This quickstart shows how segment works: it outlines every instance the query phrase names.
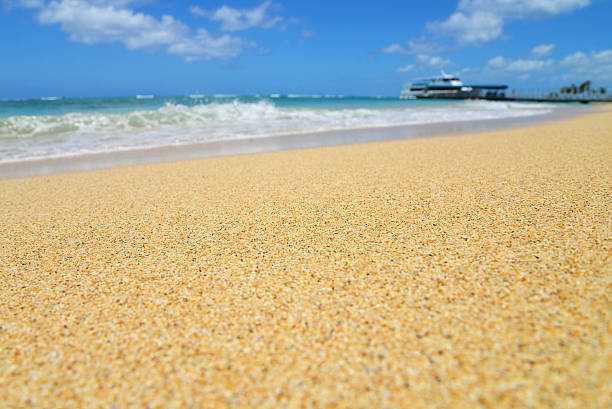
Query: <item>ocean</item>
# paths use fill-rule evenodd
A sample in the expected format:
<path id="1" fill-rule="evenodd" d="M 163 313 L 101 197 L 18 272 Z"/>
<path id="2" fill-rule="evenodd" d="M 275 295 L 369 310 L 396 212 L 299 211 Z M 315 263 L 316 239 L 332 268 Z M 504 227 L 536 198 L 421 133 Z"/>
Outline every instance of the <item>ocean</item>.
<path id="1" fill-rule="evenodd" d="M 426 124 L 545 115 L 555 109 L 554 105 L 547 104 L 482 101 L 426 100 L 404 100 L 397 98 L 388 98 L 300 95 L 241 96 L 223 95 L 210 96 L 200 95 L 165 97 L 139 95 L 132 97 L 108 98 L 49 98 L 14 100 L 0 100 L 0 164 L 152 148 L 241 139 L 252 139 L 283 135 L 295 135 L 320 132 Z"/>

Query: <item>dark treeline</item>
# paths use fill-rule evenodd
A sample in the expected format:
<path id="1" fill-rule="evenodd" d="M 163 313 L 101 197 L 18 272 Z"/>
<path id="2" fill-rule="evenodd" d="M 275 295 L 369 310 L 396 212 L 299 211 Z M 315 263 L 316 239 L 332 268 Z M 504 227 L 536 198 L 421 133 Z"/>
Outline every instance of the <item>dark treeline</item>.
<path id="1" fill-rule="evenodd" d="M 606 95 L 607 91 L 606 87 L 592 87 L 592 83 L 589 79 L 578 86 L 573 84 L 566 86 L 560 88 L 559 93 L 562 95 L 579 95 L 583 94 L 592 95 Z M 555 96 L 559 95 L 555 92 L 549 96 Z"/>

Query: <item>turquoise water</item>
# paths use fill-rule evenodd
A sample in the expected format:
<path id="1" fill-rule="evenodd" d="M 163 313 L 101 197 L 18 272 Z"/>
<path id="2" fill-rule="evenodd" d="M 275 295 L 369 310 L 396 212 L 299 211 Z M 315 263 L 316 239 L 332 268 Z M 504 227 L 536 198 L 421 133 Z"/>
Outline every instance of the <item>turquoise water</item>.
<path id="1" fill-rule="evenodd" d="M 107 152 L 238 139 L 262 138 L 280 135 L 446 122 L 529 116 L 547 113 L 554 108 L 549 105 L 481 101 L 426 100 L 402 100 L 398 98 L 385 98 L 301 95 L 237 96 L 226 95 L 208 96 L 200 95 L 169 97 L 144 96 L 115 98 L 49 98 L 18 100 L 0 100 L 0 163 Z"/>
<path id="2" fill-rule="evenodd" d="M 275 106 L 281 108 L 345 109 L 369 108 L 376 109 L 384 109 L 423 106 L 441 106 L 452 105 L 452 101 L 444 100 L 403 100 L 398 98 L 386 97 L 377 98 L 369 97 L 317 96 L 304 95 L 244 96 L 223 95 L 219 96 L 179 96 L 171 97 L 142 95 L 131 97 L 103 98 L 72 98 L 50 97 L 34 99 L 6 100 L 0 100 L 0 118 L 18 116 L 63 115 L 73 113 L 96 113 L 117 114 L 145 110 L 156 110 L 167 105 L 180 105 L 191 107 L 199 105 L 233 103 L 257 103 L 263 101 L 271 103 Z"/>

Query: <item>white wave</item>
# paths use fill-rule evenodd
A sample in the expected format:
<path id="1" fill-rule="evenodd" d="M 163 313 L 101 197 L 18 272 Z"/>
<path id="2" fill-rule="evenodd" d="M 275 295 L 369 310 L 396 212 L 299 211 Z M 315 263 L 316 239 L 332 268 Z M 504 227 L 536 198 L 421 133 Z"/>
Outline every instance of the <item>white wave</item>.
<path id="1" fill-rule="evenodd" d="M 424 106 L 388 109 L 359 108 L 355 109 L 320 109 L 301 107 L 277 107 L 271 102 L 262 100 L 255 103 L 242 103 L 235 100 L 227 103 L 216 102 L 188 107 L 180 104 L 169 104 L 156 110 L 114 114 L 92 113 L 73 113 L 57 116 L 14 116 L 0 119 L 0 162 L 85 153 L 101 152 L 233 139 L 258 138 L 277 135 L 432 123 L 515 117 L 543 114 L 550 111 L 550 106 L 542 104 L 524 104 L 476 101 L 446 106 L 430 107 Z"/>
<path id="2" fill-rule="evenodd" d="M 287 97 L 290 98 L 305 98 L 316 99 L 323 98 L 324 96 L 323 95 L 317 94 L 288 94 Z M 330 96 L 331 97 L 336 97 L 334 96 Z M 325 96 L 326 97 L 329 97 L 327 96 Z"/>

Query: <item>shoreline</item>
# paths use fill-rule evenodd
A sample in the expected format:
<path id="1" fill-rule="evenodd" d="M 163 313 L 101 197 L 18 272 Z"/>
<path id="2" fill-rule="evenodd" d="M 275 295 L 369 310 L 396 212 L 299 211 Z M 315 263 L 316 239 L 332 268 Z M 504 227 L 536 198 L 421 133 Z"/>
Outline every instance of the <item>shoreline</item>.
<path id="1" fill-rule="evenodd" d="M 315 132 L 244 139 L 216 141 L 182 145 L 135 149 L 105 153 L 84 154 L 67 157 L 27 160 L 16 162 L 0 163 L 0 180 L 68 173 L 187 160 L 280 151 L 387 141 L 459 135 L 515 128 L 570 118 L 599 111 L 597 106 L 574 106 L 572 107 L 555 107 L 552 112 L 540 115 L 494 119 L 431 123 L 401 126 L 362 128 L 347 130 Z"/>

